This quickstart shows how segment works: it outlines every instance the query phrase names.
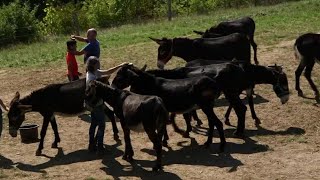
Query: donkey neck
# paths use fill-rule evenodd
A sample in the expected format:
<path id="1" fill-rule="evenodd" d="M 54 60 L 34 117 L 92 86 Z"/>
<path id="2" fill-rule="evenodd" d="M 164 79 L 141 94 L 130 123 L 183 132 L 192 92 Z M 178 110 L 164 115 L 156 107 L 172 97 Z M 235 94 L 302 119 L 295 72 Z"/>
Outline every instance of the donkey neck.
<path id="1" fill-rule="evenodd" d="M 152 91 L 156 89 L 156 86 L 158 82 L 158 79 L 153 75 L 143 72 L 138 72 L 139 77 L 133 80 L 131 84 L 131 91 L 136 92 L 134 93 L 139 93 L 144 94 Z"/>
<path id="2" fill-rule="evenodd" d="M 193 56 L 193 42 L 194 40 L 186 38 L 174 38 L 172 42 L 173 50 L 173 56 L 176 56 L 181 58 L 187 62 L 191 61 L 195 59 Z"/>
<path id="3" fill-rule="evenodd" d="M 29 95 L 23 98 L 19 101 L 22 105 L 33 105 L 32 96 L 32 94 Z"/>
<path id="4" fill-rule="evenodd" d="M 97 96 L 101 98 L 105 101 L 111 106 L 112 106 L 114 109 L 116 105 L 120 103 L 118 102 L 122 102 L 125 97 L 122 97 L 123 95 L 122 91 L 111 87 L 108 85 L 106 85 L 98 84 L 96 88 L 97 92 Z"/>
<path id="5" fill-rule="evenodd" d="M 274 84 L 277 82 L 276 75 L 277 72 L 269 68 L 263 66 L 255 65 L 247 65 L 250 67 L 244 68 L 248 75 L 248 78 L 255 84 Z"/>

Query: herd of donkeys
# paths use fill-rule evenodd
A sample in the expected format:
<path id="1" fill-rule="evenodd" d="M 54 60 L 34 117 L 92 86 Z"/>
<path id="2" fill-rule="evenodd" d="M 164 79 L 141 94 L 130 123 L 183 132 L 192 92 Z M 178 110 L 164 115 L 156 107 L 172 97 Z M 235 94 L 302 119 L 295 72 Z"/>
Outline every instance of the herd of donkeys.
<path id="1" fill-rule="evenodd" d="M 157 63 L 158 69 L 146 71 L 146 67 L 139 68 L 131 64 L 127 64 L 121 67 L 109 86 L 105 77 L 91 82 L 86 86 L 85 78 L 69 83 L 52 84 L 34 91 L 29 95 L 21 98 L 18 91 L 10 104 L 10 109 L 8 113 L 9 123 L 9 132 L 11 136 L 16 137 L 17 131 L 25 119 L 25 112 L 39 112 L 43 117 L 43 123 L 40 142 L 36 154 L 40 155 L 42 151 L 47 128 L 50 122 L 53 129 L 55 137 L 52 147 L 57 147 L 60 140 L 58 129 L 54 114 L 59 113 L 72 115 L 81 113 L 86 110 L 83 104 L 84 100 L 93 106 L 102 99 L 113 108 L 113 113 L 107 113 L 111 120 L 115 139 L 119 139 L 117 127 L 115 121 L 114 114 L 119 118 L 124 133 L 125 147 L 123 158 L 129 161 L 133 159 L 133 151 L 130 138 L 130 130 L 137 131 L 145 131 L 153 144 L 157 158 L 153 170 L 158 172 L 162 167 L 162 146 L 168 146 L 168 136 L 166 128 L 168 121 L 172 121 L 175 130 L 188 138 L 191 130 L 191 118 L 197 119 L 198 125 L 203 124 L 197 115 L 196 110 L 201 109 L 207 117 L 209 128 L 207 134 L 208 138 L 204 145 L 208 148 L 212 142 L 214 127 L 217 129 L 220 139 L 219 151 L 223 151 L 226 144 L 222 122 L 218 118 L 213 110 L 215 101 L 222 93 L 230 104 L 226 114 L 225 124 L 229 125 L 229 115 L 232 107 L 235 111 L 238 119 L 237 127 L 234 133 L 235 137 L 243 137 L 245 129 L 245 114 L 247 109 L 239 97 L 245 89 L 252 116 L 256 124 L 261 123 L 254 110 L 253 96 L 255 84 L 271 84 L 274 92 L 283 105 L 289 100 L 289 90 L 287 76 L 281 66 L 260 66 L 257 57 L 257 46 L 254 41 L 255 23 L 251 17 L 245 17 L 237 20 L 222 22 L 204 32 L 193 31 L 203 37 L 193 39 L 185 38 L 161 39 L 149 38 L 159 44 Z M 320 101 L 319 92 L 311 78 L 311 72 L 315 62 L 320 61 L 320 35 L 309 33 L 298 37 L 294 45 L 295 54 L 300 63 L 295 73 L 296 77 L 296 88 L 299 96 L 303 96 L 299 81 L 300 76 L 305 68 L 305 76 L 314 92 L 316 101 Z M 174 56 L 179 57 L 186 61 L 186 66 L 164 71 L 164 66 Z M 175 114 L 183 114 L 187 127 L 187 131 L 182 131 L 174 121 Z M 250 64 L 251 54 L 251 45 L 254 50 L 254 64 Z M 130 92 L 124 89 L 130 87 Z"/>

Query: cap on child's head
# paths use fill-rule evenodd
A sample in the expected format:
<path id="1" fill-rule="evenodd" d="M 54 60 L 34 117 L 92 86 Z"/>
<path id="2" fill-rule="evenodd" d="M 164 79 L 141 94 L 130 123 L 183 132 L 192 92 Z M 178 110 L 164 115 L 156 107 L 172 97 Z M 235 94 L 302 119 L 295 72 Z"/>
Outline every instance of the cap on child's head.
<path id="1" fill-rule="evenodd" d="M 67 43 L 66 43 L 68 48 L 71 46 L 76 45 L 77 42 L 74 40 L 68 40 Z"/>

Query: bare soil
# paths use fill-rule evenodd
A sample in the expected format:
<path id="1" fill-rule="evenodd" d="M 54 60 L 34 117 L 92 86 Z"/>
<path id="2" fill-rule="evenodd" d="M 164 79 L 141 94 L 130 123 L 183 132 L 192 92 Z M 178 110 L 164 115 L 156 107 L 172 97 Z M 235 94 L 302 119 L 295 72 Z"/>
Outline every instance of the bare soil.
<path id="1" fill-rule="evenodd" d="M 201 127 L 196 127 L 194 122 L 194 128 L 189 140 L 174 132 L 172 128 L 168 128 L 170 139 L 169 143 L 170 149 L 164 148 L 163 158 L 164 172 L 152 173 L 151 168 L 155 159 L 152 144 L 144 133 L 131 133 L 135 156 L 135 161 L 131 164 L 121 159 L 124 149 L 123 135 L 119 124 L 121 143 L 114 141 L 110 122 L 107 123 L 105 142 L 108 152 L 102 157 L 87 152 L 89 123 L 79 117 L 57 117 L 59 131 L 62 140 L 58 149 L 50 149 L 54 138 L 51 128 L 48 129 L 43 156 L 37 157 L 35 153 L 38 143 L 25 144 L 21 143 L 20 137 L 12 138 L 8 133 L 8 127 L 3 131 L 0 143 L 0 178 L 7 179 L 154 179 L 320 179 L 320 120 L 320 107 L 315 102 L 313 92 L 302 75 L 301 79 L 302 89 L 309 98 L 298 97 L 294 87 L 294 72 L 299 62 L 294 58 L 292 45 L 295 41 L 286 41 L 274 46 L 259 46 L 258 55 L 261 64 L 268 65 L 276 63 L 284 65 L 284 70 L 288 75 L 291 94 L 288 104 L 282 105 L 274 93 L 270 85 L 260 85 L 256 87 L 256 111 L 262 122 L 261 126 L 256 127 L 249 111 L 247 111 L 246 126 L 246 139 L 238 139 L 231 137 L 235 127 L 224 126 L 228 142 L 225 153 L 217 154 L 219 140 L 216 135 L 213 144 L 210 149 L 205 149 L 201 146 L 206 140 L 206 131 L 208 127 L 205 116 L 199 111 L 200 116 L 204 123 Z M 0 74 L 0 95 L 8 104 L 16 91 L 20 91 L 23 96 L 38 88 L 51 83 L 65 81 L 65 66 L 39 69 L 1 69 Z M 219 100 L 215 111 L 221 120 L 223 120 L 227 105 L 223 100 Z M 36 113 L 28 113 L 26 122 L 34 122 L 40 125 L 42 121 L 40 115 Z M 313 72 L 313 78 L 318 86 L 320 86 L 320 66 L 316 65 Z M 236 117 L 233 111 L 231 118 L 231 123 L 236 126 Z M 181 127 L 185 128 L 184 122 L 179 115 L 178 121 Z M 5 128 L 8 125 L 6 117 Z"/>

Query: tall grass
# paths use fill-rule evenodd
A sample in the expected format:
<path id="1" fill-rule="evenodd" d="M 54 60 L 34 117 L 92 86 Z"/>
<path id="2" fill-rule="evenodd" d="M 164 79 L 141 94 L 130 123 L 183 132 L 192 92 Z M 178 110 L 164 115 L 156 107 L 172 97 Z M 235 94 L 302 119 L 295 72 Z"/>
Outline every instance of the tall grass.
<path id="1" fill-rule="evenodd" d="M 244 16 L 252 16 L 256 22 L 256 40 L 258 45 L 265 44 L 271 45 L 284 40 L 293 39 L 302 34 L 308 32 L 320 32 L 320 1 L 316 0 L 304 0 L 304 1 L 285 3 L 272 6 L 249 7 L 241 9 L 222 9 L 211 13 L 207 15 L 196 15 L 185 17 L 179 17 L 170 22 L 164 19 L 153 20 L 139 24 L 130 24 L 108 29 L 99 29 L 98 36 L 101 46 L 102 58 L 107 60 L 109 64 L 117 63 L 124 60 L 136 62 L 140 64 L 144 63 L 151 64 L 156 57 L 156 45 L 149 40 L 148 37 L 170 37 L 185 36 L 196 37 L 191 30 L 203 30 L 223 20 L 238 18 Z M 26 67 L 53 66 L 59 65 L 63 62 L 66 49 L 65 42 L 70 37 L 66 36 L 60 36 L 58 37 L 47 37 L 46 41 L 26 45 L 21 44 L 0 50 L 0 67 Z M 79 43 L 78 47 L 85 45 Z"/>

